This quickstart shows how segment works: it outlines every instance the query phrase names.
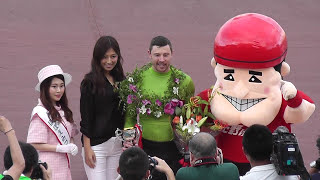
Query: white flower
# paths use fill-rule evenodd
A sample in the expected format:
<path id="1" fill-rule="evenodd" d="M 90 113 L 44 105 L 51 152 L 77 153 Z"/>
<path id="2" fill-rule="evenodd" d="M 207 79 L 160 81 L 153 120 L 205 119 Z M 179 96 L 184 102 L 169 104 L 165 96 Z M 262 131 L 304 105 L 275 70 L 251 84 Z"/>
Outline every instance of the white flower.
<path id="1" fill-rule="evenodd" d="M 146 113 L 147 109 L 144 105 L 139 109 L 139 113 L 144 114 Z"/>
<path id="2" fill-rule="evenodd" d="M 161 117 L 162 115 L 162 113 L 158 111 L 154 113 L 157 118 Z"/>
<path id="3" fill-rule="evenodd" d="M 189 134 L 190 132 L 192 135 L 196 135 L 195 134 L 200 132 L 200 128 L 198 126 L 197 128 L 197 123 L 195 119 L 193 118 L 191 118 L 189 122 L 188 122 L 186 126 L 185 124 L 182 128 L 183 132 L 186 128 L 187 129 Z"/>
<path id="4" fill-rule="evenodd" d="M 183 126 L 183 118 L 184 117 L 180 116 L 180 123 L 179 124 L 182 129 Z"/>
<path id="5" fill-rule="evenodd" d="M 173 92 L 175 95 L 179 95 L 178 94 L 179 87 L 173 87 Z"/>
<path id="6" fill-rule="evenodd" d="M 134 81 L 134 80 L 131 76 L 130 78 L 129 76 L 128 81 L 133 83 Z"/>

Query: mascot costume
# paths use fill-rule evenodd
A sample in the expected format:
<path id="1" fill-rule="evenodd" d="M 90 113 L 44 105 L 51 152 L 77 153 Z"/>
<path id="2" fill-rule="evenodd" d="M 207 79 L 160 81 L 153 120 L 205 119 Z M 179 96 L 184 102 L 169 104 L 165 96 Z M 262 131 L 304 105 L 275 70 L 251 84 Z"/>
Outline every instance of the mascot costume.
<path id="1" fill-rule="evenodd" d="M 238 166 L 240 174 L 243 174 L 251 168 L 242 150 L 242 138 L 245 131 L 248 127 L 254 124 L 266 125 L 272 132 L 279 126 L 286 126 L 291 133 L 290 123 L 294 123 L 305 122 L 311 116 L 315 109 L 314 103 L 307 95 L 300 91 L 290 82 L 281 79 L 290 73 L 290 66 L 285 61 L 287 50 L 287 41 L 285 32 L 278 23 L 271 18 L 264 15 L 253 13 L 247 13 L 235 17 L 226 22 L 220 29 L 216 36 L 214 44 L 214 57 L 211 62 L 217 80 L 214 86 L 214 90 L 218 92 L 212 99 L 210 103 L 211 107 L 211 111 L 216 118 L 229 126 L 223 129 L 217 137 L 218 145 L 222 150 L 225 161 L 230 161 L 234 163 Z M 204 99 L 208 99 L 208 92 L 212 92 L 208 89 L 198 94 Z"/>

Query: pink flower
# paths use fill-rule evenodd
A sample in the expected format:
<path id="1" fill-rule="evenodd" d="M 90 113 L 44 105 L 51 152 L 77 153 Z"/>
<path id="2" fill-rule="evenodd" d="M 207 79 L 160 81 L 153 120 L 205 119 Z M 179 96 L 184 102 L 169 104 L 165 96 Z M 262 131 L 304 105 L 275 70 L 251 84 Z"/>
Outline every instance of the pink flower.
<path id="1" fill-rule="evenodd" d="M 149 108 L 147 108 L 146 112 L 149 116 L 151 113 L 151 109 Z"/>
<path id="2" fill-rule="evenodd" d="M 175 83 L 178 84 L 179 84 L 179 81 L 181 81 L 177 78 L 175 78 Z"/>
<path id="3" fill-rule="evenodd" d="M 136 93 L 137 91 L 137 89 L 135 85 L 129 84 L 129 88 L 134 92 Z"/>
<path id="4" fill-rule="evenodd" d="M 173 115 L 174 113 L 174 109 L 171 104 L 172 103 L 167 103 L 164 108 L 164 112 L 167 114 Z"/>
<path id="5" fill-rule="evenodd" d="M 179 100 L 177 99 L 172 99 L 170 103 L 171 103 L 171 106 L 175 107 L 179 104 Z"/>
<path id="6" fill-rule="evenodd" d="M 172 99 L 171 102 L 170 102 L 173 107 L 178 107 L 176 106 L 181 107 L 183 106 L 183 101 L 176 99 Z"/>
<path id="7" fill-rule="evenodd" d="M 162 104 L 162 102 L 161 101 L 157 99 L 155 103 L 159 106 L 163 105 Z"/>
<path id="8" fill-rule="evenodd" d="M 127 99 L 127 103 L 130 104 L 134 103 L 133 102 L 136 98 L 136 96 L 132 95 L 128 95 Z"/>
<path id="9" fill-rule="evenodd" d="M 179 107 L 182 107 L 184 103 L 182 102 L 184 101 L 179 100 Z"/>
<path id="10" fill-rule="evenodd" d="M 147 105 L 152 103 L 148 100 L 146 99 L 144 100 L 142 100 L 142 104 L 146 106 Z"/>

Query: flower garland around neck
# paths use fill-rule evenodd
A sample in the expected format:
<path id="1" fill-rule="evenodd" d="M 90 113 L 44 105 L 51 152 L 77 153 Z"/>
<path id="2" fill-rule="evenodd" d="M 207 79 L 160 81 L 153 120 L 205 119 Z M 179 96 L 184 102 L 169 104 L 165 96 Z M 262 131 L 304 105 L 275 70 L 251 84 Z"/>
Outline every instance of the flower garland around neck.
<path id="1" fill-rule="evenodd" d="M 136 68 L 132 73 L 127 73 L 127 79 L 121 82 L 118 91 L 120 98 L 124 105 L 124 111 L 131 117 L 142 115 L 153 116 L 157 118 L 161 117 L 165 114 L 171 115 L 176 114 L 180 111 L 180 113 L 185 101 L 186 103 L 192 94 L 184 88 L 179 88 L 180 84 L 186 77 L 183 72 L 179 70 L 172 66 L 170 66 L 170 77 L 167 83 L 167 88 L 165 91 L 163 96 L 159 96 L 159 95 L 153 92 L 148 91 L 147 93 L 142 90 L 143 74 L 145 71 L 152 67 L 152 63 L 150 63 L 140 68 Z"/>

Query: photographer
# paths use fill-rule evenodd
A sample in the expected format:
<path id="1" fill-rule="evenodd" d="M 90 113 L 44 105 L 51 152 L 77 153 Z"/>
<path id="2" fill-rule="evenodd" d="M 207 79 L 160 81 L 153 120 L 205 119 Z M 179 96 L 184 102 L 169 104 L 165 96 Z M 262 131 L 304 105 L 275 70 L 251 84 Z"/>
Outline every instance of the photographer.
<path id="1" fill-rule="evenodd" d="M 320 135 L 317 140 L 317 145 L 316 145 L 318 149 L 319 153 L 319 158 L 317 160 L 310 163 L 311 169 L 309 171 L 310 176 L 311 174 L 312 180 L 320 180 L 320 171 L 319 173 L 320 169 Z"/>
<path id="2" fill-rule="evenodd" d="M 202 132 L 192 137 L 193 138 L 189 141 L 190 161 L 192 167 L 184 167 L 178 170 L 176 177 L 177 180 L 198 180 L 202 179 L 221 180 L 227 179 L 228 180 L 239 180 L 239 173 L 237 167 L 232 163 L 226 163 L 220 164 L 220 159 L 223 159 L 218 154 L 216 142 L 213 136 L 208 133 Z"/>
<path id="3" fill-rule="evenodd" d="M 155 157 L 150 158 L 141 148 L 137 147 L 130 147 L 123 152 L 120 157 L 119 162 L 118 172 L 121 176 L 123 180 L 142 180 L 149 179 L 152 177 L 152 173 L 153 169 L 155 169 L 160 172 L 165 173 L 167 180 L 175 180 L 174 173 L 165 161 L 159 158 Z M 119 176 L 117 179 L 121 179 Z"/>
<path id="4" fill-rule="evenodd" d="M 7 180 L 18 179 L 23 171 L 24 167 L 25 169 L 25 164 L 23 156 L 16 137 L 15 132 L 12 127 L 11 124 L 8 119 L 7 120 L 4 116 L 0 116 L 0 131 L 4 133 L 7 137 L 9 142 L 10 150 L 11 148 L 10 154 L 13 156 L 12 161 L 13 161 L 11 166 L 8 168 L 6 168 L 7 170 L 5 174 L 4 172 L 2 176 L 0 173 L 0 179 Z"/>
<path id="5" fill-rule="evenodd" d="M 4 166 L 6 170 L 1 176 L 0 174 L 0 179 L 5 180 L 16 180 L 18 179 L 23 180 L 27 180 L 32 178 L 28 178 L 33 175 L 33 171 L 38 167 L 38 171 L 42 171 L 42 179 L 47 180 L 51 180 L 51 169 L 45 169 L 42 165 L 38 166 L 38 153 L 35 148 L 31 145 L 23 142 L 18 142 L 13 129 L 8 119 L 7 120 L 4 116 L 0 116 L 0 131 L 4 133 L 4 134 L 8 136 L 9 145 L 6 149 L 4 155 Z"/>
<path id="6" fill-rule="evenodd" d="M 245 131 L 242 142 L 243 146 L 243 151 L 247 158 L 250 163 L 251 167 L 250 171 L 245 174 L 245 175 L 240 177 L 240 180 L 257 180 L 255 179 L 264 180 L 297 180 L 300 178 L 296 175 L 292 176 L 280 176 L 276 171 L 275 167 L 270 160 L 273 149 L 273 140 L 272 134 L 266 126 L 256 124 L 251 126 Z"/>
<path id="7" fill-rule="evenodd" d="M 51 171 L 49 168 L 47 169 L 41 164 L 38 163 L 39 159 L 38 158 L 38 153 L 36 149 L 30 144 L 22 142 L 19 142 L 20 147 L 22 151 L 23 157 L 25 161 L 25 166 L 19 179 L 22 180 L 40 179 L 47 180 L 51 180 Z M 13 162 L 12 157 L 14 158 L 14 156 L 11 156 L 10 151 L 11 148 L 8 146 L 5 151 L 4 156 L 4 165 L 5 169 L 9 169 L 13 166 Z"/>

